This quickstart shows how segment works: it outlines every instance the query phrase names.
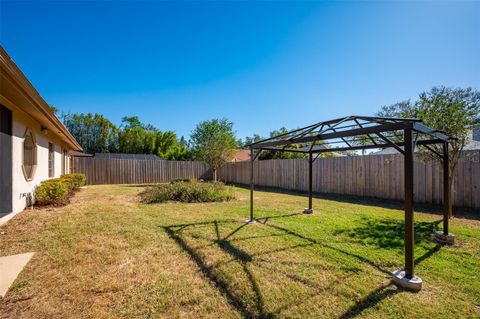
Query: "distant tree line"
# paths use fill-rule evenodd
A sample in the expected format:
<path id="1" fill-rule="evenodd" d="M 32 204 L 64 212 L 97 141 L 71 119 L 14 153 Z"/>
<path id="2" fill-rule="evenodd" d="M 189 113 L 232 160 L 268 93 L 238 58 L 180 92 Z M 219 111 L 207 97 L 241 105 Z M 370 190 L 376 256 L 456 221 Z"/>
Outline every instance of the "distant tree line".
<path id="1" fill-rule="evenodd" d="M 235 149 L 245 149 L 248 144 L 259 141 L 264 138 L 257 134 L 243 139 L 236 139 L 233 123 L 226 119 L 216 119 L 200 122 L 193 131 L 189 142 L 183 136 L 178 138 L 174 131 L 163 131 L 150 124 L 142 123 L 138 116 L 129 116 L 123 117 L 119 127 L 99 113 L 64 113 L 54 106 L 49 105 L 55 112 L 82 147 L 85 153 L 116 153 L 139 154 L 153 154 L 168 160 L 200 160 L 210 162 L 216 169 L 224 162 L 231 160 L 235 153 Z M 303 158 L 303 154 L 290 152 L 263 151 L 259 157 L 259 160 L 278 159 Z M 268 137 L 273 137 L 290 131 L 284 127 L 270 132 Z M 328 152 L 322 156 L 332 156 Z"/>
<path id="2" fill-rule="evenodd" d="M 115 126 L 111 121 L 100 114 L 84 113 L 77 114 L 67 113 L 61 113 L 59 116 L 65 125 L 82 147 L 86 153 L 118 153 L 141 154 L 152 154 L 157 155 L 164 159 L 175 160 L 185 160 L 192 159 L 192 152 L 187 143 L 183 137 L 179 139 L 173 131 L 162 131 L 152 125 L 142 123 L 137 116 L 123 117 L 120 126 Z"/>

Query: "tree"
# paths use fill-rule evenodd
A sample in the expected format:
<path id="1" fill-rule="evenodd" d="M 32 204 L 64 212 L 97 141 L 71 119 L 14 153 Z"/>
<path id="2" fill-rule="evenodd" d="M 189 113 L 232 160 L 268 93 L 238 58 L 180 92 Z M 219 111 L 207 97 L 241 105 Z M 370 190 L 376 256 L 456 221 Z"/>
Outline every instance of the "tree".
<path id="1" fill-rule="evenodd" d="M 199 160 L 206 162 L 209 165 L 213 172 L 214 181 L 217 181 L 217 169 L 223 164 L 228 161 L 233 157 L 237 144 L 237 143 L 233 129 L 233 123 L 224 118 L 222 119 L 215 119 L 208 121 L 204 121 L 199 123 L 191 135 L 191 141 L 194 157 Z"/>
<path id="2" fill-rule="evenodd" d="M 120 130 L 118 135 L 119 147 L 119 153 L 139 154 L 143 154 L 150 148 L 146 146 L 147 138 L 147 133 L 143 124 L 142 124 L 137 116 L 132 116 L 130 117 L 126 116 L 122 118 L 122 122 L 120 126 Z"/>
<path id="3" fill-rule="evenodd" d="M 284 152 L 268 150 L 263 150 L 258 157 L 259 160 L 278 159 L 304 158 L 303 153 L 288 152 Z M 247 148 L 247 145 L 257 142 L 266 138 L 264 138 L 257 134 L 255 134 L 251 137 L 245 137 L 245 141 L 239 140 L 239 145 L 243 148 Z M 274 130 L 269 133 L 269 138 L 273 137 L 290 132 L 286 127 L 282 127 L 278 130 Z M 301 145 L 291 145 L 290 148 L 299 148 Z"/>
<path id="4" fill-rule="evenodd" d="M 64 124 L 87 153 L 104 152 L 108 152 L 116 147 L 116 143 L 118 128 L 111 122 L 100 114 L 85 113 L 78 114 L 62 113 L 61 118 Z"/>
<path id="5" fill-rule="evenodd" d="M 122 118 L 122 124 L 118 136 L 120 152 L 125 153 L 150 154 L 154 154 L 164 159 L 171 160 L 188 160 L 192 159 L 192 153 L 188 146 L 184 141 L 178 140 L 176 134 L 172 131 L 162 131 L 151 125 L 142 123 L 137 116 L 131 116 Z"/>
<path id="6" fill-rule="evenodd" d="M 263 139 L 260 135 L 256 134 L 254 134 L 253 137 L 245 137 L 245 140 L 239 139 L 237 142 L 239 148 L 247 148 L 247 145 L 257 142 Z"/>
<path id="7" fill-rule="evenodd" d="M 58 108 L 51 104 L 48 105 L 50 109 L 54 112 L 56 116 L 60 116 L 60 110 Z"/>
<path id="8" fill-rule="evenodd" d="M 449 137 L 455 138 L 450 141 L 449 154 L 449 188 L 451 193 L 452 188 L 453 174 L 458 163 L 461 152 L 468 141 L 470 132 L 478 125 L 477 119 L 480 115 L 480 92 L 471 88 L 453 88 L 439 87 L 434 87 L 429 91 L 421 93 L 417 101 L 404 101 L 389 106 L 385 106 L 376 114 L 379 116 L 387 116 L 413 118 L 419 118 L 428 126 L 437 130 L 444 131 Z M 434 159 L 441 162 L 442 158 L 430 152 L 423 150 L 422 155 L 427 158 Z M 437 153 L 442 154 L 441 146 L 435 146 Z M 447 212 L 451 216 L 452 212 Z"/>
<path id="9" fill-rule="evenodd" d="M 183 137 L 179 140 L 177 139 L 176 134 L 172 131 L 167 131 L 163 132 L 159 131 L 156 136 L 156 154 L 161 157 L 165 159 L 174 160 L 188 160 L 192 158 L 192 154 L 187 144 L 184 140 Z"/>
<path id="10" fill-rule="evenodd" d="M 82 147 L 86 153 L 112 153 L 147 154 L 154 154 L 169 160 L 188 160 L 192 159 L 192 153 L 184 139 L 179 141 L 176 135 L 173 131 L 161 131 L 152 125 L 142 123 L 137 116 L 127 116 L 122 118 L 122 122 L 120 128 L 115 125 L 101 114 L 83 113 L 77 114 L 65 113 L 55 108 L 56 113 L 65 125 Z"/>
<path id="11" fill-rule="evenodd" d="M 182 136 L 179 141 L 174 144 L 170 147 L 170 150 L 167 155 L 168 159 L 175 160 L 189 160 L 193 159 L 193 153 L 190 147 L 189 148 L 189 143 L 185 140 L 183 136 Z"/>

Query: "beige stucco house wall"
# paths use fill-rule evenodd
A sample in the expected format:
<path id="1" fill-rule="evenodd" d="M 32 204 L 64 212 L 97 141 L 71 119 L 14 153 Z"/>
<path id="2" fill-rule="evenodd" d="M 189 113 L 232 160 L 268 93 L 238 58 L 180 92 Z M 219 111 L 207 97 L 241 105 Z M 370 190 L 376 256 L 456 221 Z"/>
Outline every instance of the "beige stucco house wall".
<path id="1" fill-rule="evenodd" d="M 47 104 L 0 45 L 0 121 L 1 125 L 0 140 L 0 217 L 13 213 L 20 212 L 34 200 L 34 190 L 43 180 L 59 177 L 63 174 L 71 172 L 69 151 L 81 151 L 81 147 L 55 115 Z M 36 146 L 34 150 L 36 157 L 36 165 L 32 177 L 28 179 L 23 169 L 24 159 L 24 139 L 27 131 L 31 132 Z M 49 143 L 53 144 L 53 174 L 49 175 Z"/>

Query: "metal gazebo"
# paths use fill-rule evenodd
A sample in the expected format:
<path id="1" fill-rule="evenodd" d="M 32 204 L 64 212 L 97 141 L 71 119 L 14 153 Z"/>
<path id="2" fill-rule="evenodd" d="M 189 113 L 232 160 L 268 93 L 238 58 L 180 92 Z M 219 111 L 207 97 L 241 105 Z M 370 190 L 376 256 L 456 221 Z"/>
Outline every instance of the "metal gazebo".
<path id="1" fill-rule="evenodd" d="M 413 209 L 414 181 L 414 152 L 417 147 L 423 147 L 443 158 L 443 202 L 444 206 L 443 223 L 443 233 L 436 234 L 439 240 L 445 240 L 451 236 L 448 231 L 449 223 L 449 213 L 451 209 L 451 196 L 448 185 L 449 175 L 449 160 L 448 151 L 450 138 L 443 132 L 435 130 L 426 126 L 418 119 L 378 117 L 358 116 L 349 116 L 321 122 L 247 145 L 251 152 L 250 191 L 250 219 L 246 222 L 254 222 L 253 194 L 254 190 L 254 162 L 262 150 L 273 151 L 302 153 L 308 156 L 309 167 L 308 194 L 308 208 L 305 209 L 304 213 L 312 213 L 312 173 L 313 163 L 322 153 L 371 149 L 378 149 L 392 147 L 404 156 L 404 175 L 405 247 L 405 262 L 404 271 L 394 272 L 394 283 L 408 289 L 417 290 L 421 289 L 421 279 L 414 275 L 414 213 Z"/>

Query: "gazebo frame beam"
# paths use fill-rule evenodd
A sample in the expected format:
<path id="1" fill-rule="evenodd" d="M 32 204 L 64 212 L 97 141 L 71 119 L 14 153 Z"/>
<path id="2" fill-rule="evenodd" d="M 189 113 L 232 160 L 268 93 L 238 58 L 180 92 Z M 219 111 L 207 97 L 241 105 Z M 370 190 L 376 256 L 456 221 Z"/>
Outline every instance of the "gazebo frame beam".
<path id="1" fill-rule="evenodd" d="M 384 148 L 393 147 L 392 144 L 395 144 L 397 146 L 402 146 L 405 144 L 402 142 L 395 143 L 391 141 L 390 143 L 371 145 L 363 145 L 342 147 L 326 149 L 312 149 L 311 151 L 300 149 L 283 148 L 271 147 L 263 147 L 260 149 L 264 150 L 285 152 L 304 153 L 325 153 L 332 152 L 349 151 L 369 149 L 379 149 Z M 443 141 L 438 139 L 433 140 L 427 140 L 417 141 L 417 145 L 427 145 L 443 143 Z"/>

